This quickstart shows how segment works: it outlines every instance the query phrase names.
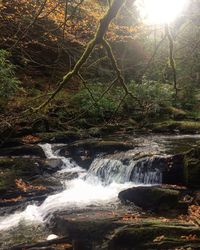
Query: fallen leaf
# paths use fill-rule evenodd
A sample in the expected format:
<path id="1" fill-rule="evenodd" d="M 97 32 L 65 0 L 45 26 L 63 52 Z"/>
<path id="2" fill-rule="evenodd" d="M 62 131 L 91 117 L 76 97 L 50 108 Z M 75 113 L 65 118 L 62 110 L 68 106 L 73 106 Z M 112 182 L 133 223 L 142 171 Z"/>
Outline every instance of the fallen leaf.
<path id="1" fill-rule="evenodd" d="M 36 136 L 31 135 L 27 135 L 27 136 L 22 137 L 22 142 L 27 143 L 32 143 L 40 141 L 40 138 Z"/>
<path id="2" fill-rule="evenodd" d="M 29 184 L 25 182 L 21 179 L 17 179 L 16 178 L 15 183 L 18 189 L 23 190 L 21 191 L 26 192 L 32 190 L 45 190 L 46 188 L 46 187 L 37 185 L 35 186 Z"/>
<path id="3" fill-rule="evenodd" d="M 152 241 L 155 242 L 159 242 L 165 240 L 165 236 L 163 235 L 157 237 Z"/>

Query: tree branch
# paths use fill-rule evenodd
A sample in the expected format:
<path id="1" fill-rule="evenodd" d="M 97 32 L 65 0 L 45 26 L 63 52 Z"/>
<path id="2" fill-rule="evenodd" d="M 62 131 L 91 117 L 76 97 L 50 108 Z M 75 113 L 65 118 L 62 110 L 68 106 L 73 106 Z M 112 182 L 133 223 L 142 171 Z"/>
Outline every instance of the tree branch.
<path id="1" fill-rule="evenodd" d="M 127 0 L 114 0 L 111 6 L 105 15 L 100 21 L 95 37 L 89 42 L 84 52 L 81 57 L 77 62 L 74 67 L 68 74 L 64 76 L 58 87 L 51 95 L 46 101 L 37 108 L 32 110 L 37 111 L 46 106 L 60 91 L 69 81 L 73 77 L 78 74 L 79 71 L 83 65 L 87 60 L 92 52 L 96 45 L 100 44 L 103 40 L 104 36 L 108 29 L 110 23 L 114 17 L 115 17 L 122 6 L 126 1 Z"/>

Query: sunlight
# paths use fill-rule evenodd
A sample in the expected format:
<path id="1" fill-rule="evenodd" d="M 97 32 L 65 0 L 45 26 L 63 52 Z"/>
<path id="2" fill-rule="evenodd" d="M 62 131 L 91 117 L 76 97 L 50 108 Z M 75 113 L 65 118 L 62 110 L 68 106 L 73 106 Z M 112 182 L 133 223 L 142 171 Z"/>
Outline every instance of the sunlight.
<path id="1" fill-rule="evenodd" d="M 136 5 L 139 11 L 141 16 L 144 20 L 146 22 L 152 24 L 158 24 L 169 23 L 175 20 L 178 15 L 183 11 L 186 6 L 188 2 L 188 0 L 136 0 Z"/>

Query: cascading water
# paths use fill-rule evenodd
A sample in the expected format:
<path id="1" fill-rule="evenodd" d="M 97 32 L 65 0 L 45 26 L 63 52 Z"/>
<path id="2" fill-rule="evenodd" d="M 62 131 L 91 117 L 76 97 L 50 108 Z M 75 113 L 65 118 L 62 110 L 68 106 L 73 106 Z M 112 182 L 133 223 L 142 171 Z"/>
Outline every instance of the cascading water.
<path id="1" fill-rule="evenodd" d="M 45 154 L 46 158 L 51 159 L 60 159 L 62 162 L 62 168 L 59 172 L 59 173 L 68 172 L 84 172 L 84 169 L 78 166 L 72 159 L 63 157 L 59 155 L 59 150 L 57 150 L 53 151 L 52 146 L 51 144 L 47 143 L 45 144 L 39 144 L 39 145 L 43 150 Z"/>
<path id="2" fill-rule="evenodd" d="M 44 202 L 40 206 L 34 205 L 29 205 L 24 211 L 16 213 L 6 217 L 0 218 L 0 230 L 7 230 L 12 227 L 17 226 L 20 222 L 24 221 L 27 223 L 39 223 L 43 222 L 52 215 L 53 212 L 61 210 L 65 210 L 85 208 L 92 205 L 95 206 L 113 206 L 118 200 L 118 193 L 123 190 L 142 183 L 145 184 L 155 184 L 161 182 L 162 176 L 158 169 L 154 168 L 153 163 L 153 158 L 151 159 L 132 160 L 128 163 L 117 159 L 107 158 L 96 158 L 91 165 L 88 172 L 79 166 L 71 159 L 59 156 L 59 151 L 52 150 L 52 145 L 48 144 L 41 144 L 47 158 L 57 158 L 61 160 L 63 164 L 61 172 L 77 172 L 79 176 L 75 179 L 65 181 L 64 189 L 62 192 L 48 196 Z"/>
<path id="3" fill-rule="evenodd" d="M 147 157 L 137 160 L 133 159 L 127 162 L 123 163 L 123 161 L 116 159 L 98 158 L 94 160 L 88 172 L 88 176 L 93 175 L 98 176 L 101 181 L 107 185 L 113 182 L 120 183 L 132 182 L 136 184 L 158 184 L 162 183 L 162 172 L 158 168 L 154 167 L 154 161 L 156 157 Z"/>

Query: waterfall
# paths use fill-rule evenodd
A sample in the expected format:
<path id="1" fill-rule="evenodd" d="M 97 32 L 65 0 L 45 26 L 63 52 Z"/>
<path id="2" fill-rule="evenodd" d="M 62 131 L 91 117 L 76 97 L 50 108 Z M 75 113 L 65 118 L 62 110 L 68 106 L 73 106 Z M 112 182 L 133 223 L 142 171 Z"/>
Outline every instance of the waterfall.
<path id="1" fill-rule="evenodd" d="M 136 161 L 135 163 L 134 161 L 130 164 L 132 167 L 131 175 L 130 177 L 130 181 L 140 184 L 161 184 L 162 182 L 162 172 L 159 165 L 157 161 L 157 159 L 164 159 L 160 157 L 158 158 L 155 156 L 151 157 L 146 157 Z"/>
<path id="2" fill-rule="evenodd" d="M 130 182 L 130 177 L 132 169 L 123 164 L 122 163 L 120 160 L 101 158 L 96 158 L 92 163 L 88 172 L 88 174 L 86 178 L 88 178 L 88 176 L 93 175 L 98 176 L 101 181 L 107 185 L 113 182 L 120 183 Z"/>
<path id="3" fill-rule="evenodd" d="M 136 160 L 132 159 L 127 161 L 122 161 L 117 159 L 107 158 L 96 158 L 92 163 L 88 172 L 88 176 L 93 175 L 98 176 L 101 181 L 107 185 L 113 182 L 120 183 L 132 182 L 136 184 L 158 184 L 162 183 L 162 174 L 161 170 L 157 167 L 157 157 L 153 156 L 154 157 L 147 157 Z"/>
<path id="4" fill-rule="evenodd" d="M 45 154 L 46 158 L 51 159 L 60 159 L 62 162 L 62 168 L 59 172 L 58 170 L 59 173 L 70 172 L 78 172 L 82 173 L 86 171 L 85 170 L 77 165 L 71 158 L 66 158 L 62 156 L 59 155 L 59 150 L 56 150 L 54 151 L 51 144 L 47 143 L 43 144 L 39 144 L 39 145 L 43 150 Z"/>
<path id="5" fill-rule="evenodd" d="M 36 204 L 28 205 L 24 211 L 0 218 L 0 230 L 8 230 L 13 227 L 16 227 L 18 224 L 23 222 L 28 223 L 44 223 L 55 211 L 81 209 L 93 206 L 106 207 L 112 207 L 118 204 L 118 193 L 123 190 L 140 184 L 152 184 L 161 183 L 162 175 L 160 170 L 156 167 L 157 161 L 155 157 L 125 160 L 121 159 L 114 159 L 112 156 L 103 158 L 96 158 L 92 163 L 88 172 L 76 164 L 72 159 L 63 157 L 59 155 L 59 150 L 55 150 L 55 147 L 49 144 L 40 144 L 48 158 L 60 159 L 63 164 L 62 169 L 58 171 L 61 173 L 70 172 L 78 172 L 78 177 L 72 180 L 64 180 L 63 191 L 56 194 L 50 195 L 44 201 L 41 205 L 37 206 Z"/>

